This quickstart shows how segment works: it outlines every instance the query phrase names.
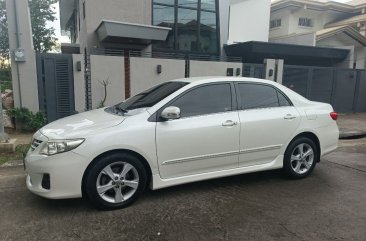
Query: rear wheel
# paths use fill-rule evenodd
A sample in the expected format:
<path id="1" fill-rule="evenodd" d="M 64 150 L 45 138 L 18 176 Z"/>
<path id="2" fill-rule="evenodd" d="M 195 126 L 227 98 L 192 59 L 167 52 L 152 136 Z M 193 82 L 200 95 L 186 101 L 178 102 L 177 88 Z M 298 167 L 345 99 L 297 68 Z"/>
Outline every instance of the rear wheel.
<path id="1" fill-rule="evenodd" d="M 283 168 L 286 174 L 291 178 L 303 178 L 310 174 L 314 168 L 316 164 L 319 154 L 315 144 L 312 140 L 306 137 L 300 137 L 291 142 L 287 149 L 285 153 L 284 160 L 284 166 Z"/>
<path id="2" fill-rule="evenodd" d="M 86 193 L 88 198 L 94 206 L 100 209 L 105 209 L 103 210 L 123 208 L 133 203 L 138 198 L 145 188 L 147 179 L 146 171 L 139 159 L 134 156 L 127 154 L 118 153 L 103 157 L 94 164 L 87 175 L 86 184 Z"/>

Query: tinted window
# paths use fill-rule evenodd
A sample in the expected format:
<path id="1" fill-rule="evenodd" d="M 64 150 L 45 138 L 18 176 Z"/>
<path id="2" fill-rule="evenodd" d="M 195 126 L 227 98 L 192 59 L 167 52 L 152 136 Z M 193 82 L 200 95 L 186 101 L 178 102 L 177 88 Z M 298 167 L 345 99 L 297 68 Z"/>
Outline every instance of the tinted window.
<path id="1" fill-rule="evenodd" d="M 216 12 L 216 8 L 218 5 L 218 0 L 153 0 L 153 25 L 172 28 L 170 29 L 167 39 L 164 41 L 153 41 L 153 50 L 177 50 L 185 52 L 192 52 L 217 54 L 219 49 L 218 32 L 217 25 L 218 27 L 218 12 Z"/>
<path id="2" fill-rule="evenodd" d="M 291 106 L 291 104 L 283 94 L 277 91 L 279 103 L 280 106 Z"/>
<path id="3" fill-rule="evenodd" d="M 179 89 L 186 85 L 187 85 L 187 83 L 181 82 L 167 82 L 162 84 L 161 84 L 154 87 L 134 96 L 117 105 L 120 108 L 127 111 L 130 110 L 139 108 L 150 107 L 154 105 L 162 100 Z"/>
<path id="4" fill-rule="evenodd" d="M 230 84 L 214 84 L 216 85 L 211 85 L 199 87 L 188 92 L 184 94 L 172 103 L 169 105 L 179 107 L 181 110 L 181 117 L 187 117 L 199 115 L 209 114 L 223 112 L 232 110 L 232 106 L 231 89 Z"/>
<path id="5" fill-rule="evenodd" d="M 254 84 L 239 84 L 239 91 L 241 99 L 241 109 L 265 108 L 274 107 L 285 106 L 289 106 L 290 104 L 284 96 L 274 88 L 266 85 Z"/>

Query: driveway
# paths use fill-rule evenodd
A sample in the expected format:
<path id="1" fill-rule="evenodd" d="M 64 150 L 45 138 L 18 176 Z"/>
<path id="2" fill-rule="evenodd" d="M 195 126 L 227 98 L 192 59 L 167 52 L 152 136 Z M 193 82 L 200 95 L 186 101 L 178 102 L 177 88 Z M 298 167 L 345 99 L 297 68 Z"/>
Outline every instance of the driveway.
<path id="1" fill-rule="evenodd" d="M 154 191 L 148 191 L 133 205 L 125 209 L 105 212 L 97 211 L 82 199 L 68 200 L 48 200 L 35 196 L 26 190 L 23 170 L 21 166 L 0 168 L 0 240 L 170 240 L 331 240 L 363 240 L 366 236 L 366 139 L 341 141 L 340 150 L 326 157 L 317 166 L 311 176 L 302 180 L 290 180 L 283 178 L 280 171 L 273 171 L 243 175 L 201 182 Z"/>

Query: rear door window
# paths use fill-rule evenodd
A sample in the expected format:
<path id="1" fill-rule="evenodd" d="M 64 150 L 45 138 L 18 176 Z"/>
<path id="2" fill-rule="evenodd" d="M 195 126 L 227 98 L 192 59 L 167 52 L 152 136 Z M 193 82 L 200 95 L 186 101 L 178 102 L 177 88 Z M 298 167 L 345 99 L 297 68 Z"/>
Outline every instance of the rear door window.
<path id="1" fill-rule="evenodd" d="M 289 106 L 291 105 L 285 96 L 275 88 L 268 85 L 259 84 L 245 83 L 239 83 L 238 88 L 240 97 L 239 104 L 239 109 L 249 109 L 268 108 L 284 106 Z"/>

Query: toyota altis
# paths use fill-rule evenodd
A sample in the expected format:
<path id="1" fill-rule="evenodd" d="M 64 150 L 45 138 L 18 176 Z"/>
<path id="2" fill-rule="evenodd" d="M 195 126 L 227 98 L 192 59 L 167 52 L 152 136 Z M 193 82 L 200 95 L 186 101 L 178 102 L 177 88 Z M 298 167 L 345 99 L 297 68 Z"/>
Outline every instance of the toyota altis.
<path id="1" fill-rule="evenodd" d="M 303 178 L 310 174 L 321 157 L 337 148 L 338 128 L 336 123 L 337 115 L 329 104 L 310 101 L 287 88 L 274 82 L 259 79 L 243 78 L 208 77 L 181 79 L 163 83 L 113 106 L 94 110 L 67 117 L 48 124 L 34 134 L 31 147 L 25 159 L 26 185 L 31 192 L 44 197 L 53 199 L 85 197 L 99 209 L 112 209 L 125 207 L 135 201 L 147 186 L 154 190 L 175 185 L 214 178 L 273 169 L 282 169 L 290 178 Z"/>

